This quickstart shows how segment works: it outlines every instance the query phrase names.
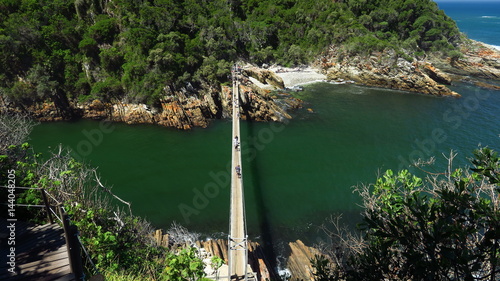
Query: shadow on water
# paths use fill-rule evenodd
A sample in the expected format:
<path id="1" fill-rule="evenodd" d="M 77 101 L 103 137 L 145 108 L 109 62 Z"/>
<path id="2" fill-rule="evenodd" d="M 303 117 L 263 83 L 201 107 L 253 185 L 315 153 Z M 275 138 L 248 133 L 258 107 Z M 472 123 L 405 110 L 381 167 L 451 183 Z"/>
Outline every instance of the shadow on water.
<path id="1" fill-rule="evenodd" d="M 262 191 L 262 187 L 259 183 L 259 168 L 257 164 L 258 152 L 256 141 L 258 132 L 254 125 L 246 108 L 242 108 L 246 118 L 247 129 L 248 151 L 254 151 L 253 159 L 247 159 L 248 163 L 246 169 L 250 172 L 245 174 L 246 177 L 250 177 L 253 187 L 258 224 L 259 224 L 262 245 L 264 253 L 273 275 L 275 275 L 270 277 L 274 280 L 279 278 L 277 271 L 277 256 L 274 245 L 275 245 L 268 215 L 268 208 L 264 201 L 264 196 Z"/>

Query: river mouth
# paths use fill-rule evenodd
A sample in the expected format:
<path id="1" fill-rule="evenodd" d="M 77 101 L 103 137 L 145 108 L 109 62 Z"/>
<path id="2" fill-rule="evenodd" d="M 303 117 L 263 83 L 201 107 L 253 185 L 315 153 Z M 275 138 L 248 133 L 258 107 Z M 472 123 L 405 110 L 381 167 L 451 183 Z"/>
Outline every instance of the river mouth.
<path id="1" fill-rule="evenodd" d="M 442 170 L 446 164 L 442 154 L 449 154 L 450 150 L 458 152 L 457 165 L 465 165 L 473 150 L 481 143 L 500 151 L 500 96 L 498 91 L 479 88 L 469 84 L 459 84 L 451 88 L 464 96 L 460 99 L 442 98 L 350 85 L 334 85 L 326 83 L 304 85 L 304 90 L 293 94 L 305 101 L 304 108 L 292 112 L 295 118 L 285 123 L 241 121 L 241 136 L 248 235 L 250 239 L 274 244 L 301 239 L 311 246 L 321 238 L 319 227 L 331 214 L 341 214 L 352 226 L 359 216 L 361 200 L 351 187 L 359 184 L 374 182 L 380 170 L 405 168 L 413 160 L 435 156 L 437 168 Z M 76 156 L 98 169 L 105 184 L 112 187 L 115 194 L 132 203 L 133 212 L 150 220 L 156 228 L 168 228 L 174 220 L 191 230 L 212 237 L 226 238 L 229 227 L 229 170 L 231 147 L 231 120 L 216 120 L 206 129 L 196 128 L 188 132 L 150 125 L 103 124 L 95 121 L 82 120 L 77 122 L 43 123 L 36 127 L 30 137 L 36 151 L 47 153 L 61 144 L 76 151 Z"/>

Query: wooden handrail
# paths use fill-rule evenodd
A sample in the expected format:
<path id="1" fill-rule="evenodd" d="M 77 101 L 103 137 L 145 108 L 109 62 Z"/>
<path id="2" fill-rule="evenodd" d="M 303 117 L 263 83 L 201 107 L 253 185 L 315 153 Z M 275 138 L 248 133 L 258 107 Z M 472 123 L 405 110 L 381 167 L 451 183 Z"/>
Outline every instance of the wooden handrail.
<path id="1" fill-rule="evenodd" d="M 82 261 L 81 256 L 80 245 L 77 237 L 78 233 L 77 227 L 74 225 L 70 225 L 70 220 L 69 216 L 61 205 L 58 205 L 59 211 L 62 221 L 67 249 L 70 265 L 71 272 L 74 274 L 77 280 L 84 280 L 84 273 Z"/>

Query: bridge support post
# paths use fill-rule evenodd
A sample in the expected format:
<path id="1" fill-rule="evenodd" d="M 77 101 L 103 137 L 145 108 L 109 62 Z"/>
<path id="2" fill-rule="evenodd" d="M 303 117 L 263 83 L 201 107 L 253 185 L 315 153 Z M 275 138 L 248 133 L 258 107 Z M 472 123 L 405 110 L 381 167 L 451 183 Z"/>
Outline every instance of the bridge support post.
<path id="1" fill-rule="evenodd" d="M 50 224 L 53 224 L 54 222 L 52 216 L 52 212 L 49 204 L 48 201 L 45 189 L 41 188 L 43 189 L 40 189 L 41 195 L 43 199 L 46 209 L 47 214 Z"/>

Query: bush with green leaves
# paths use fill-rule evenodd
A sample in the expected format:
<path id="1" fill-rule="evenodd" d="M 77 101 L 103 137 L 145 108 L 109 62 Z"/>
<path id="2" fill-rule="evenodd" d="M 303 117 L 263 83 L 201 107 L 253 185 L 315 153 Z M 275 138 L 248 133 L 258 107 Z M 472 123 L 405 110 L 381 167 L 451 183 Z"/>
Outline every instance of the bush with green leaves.
<path id="1" fill-rule="evenodd" d="M 150 229 L 147 224 L 138 218 L 127 215 L 119 214 L 115 211 L 107 209 L 98 209 L 85 207 L 77 203 L 71 204 L 67 203 L 66 206 L 67 211 L 73 224 L 77 226 L 81 236 L 81 240 L 89 252 L 96 267 L 108 271 L 116 272 L 121 270 L 125 270 L 131 274 L 137 274 L 141 273 L 145 270 L 154 270 L 157 259 L 165 254 L 166 250 L 159 247 L 155 246 L 150 233 L 145 233 L 142 229 Z"/>
<path id="2" fill-rule="evenodd" d="M 373 185 L 361 187 L 357 189 L 363 199 L 362 222 L 358 239 L 347 239 L 339 232 L 329 232 L 338 244 L 327 252 L 331 261 L 335 261 L 331 268 L 334 273 L 321 275 L 317 280 L 497 280 L 500 276 L 500 197 L 500 163 L 498 154 L 486 146 L 474 152 L 471 173 L 463 169 L 452 169 L 451 165 L 454 154 L 450 156 L 450 168 L 442 174 L 432 174 L 423 180 L 405 170 L 395 173 L 388 169 Z M 324 267 L 315 267 L 325 273 Z M 320 264 L 316 258 L 315 264 Z"/>
<path id="3" fill-rule="evenodd" d="M 77 161 L 71 157 L 71 152 L 59 147 L 48 158 L 36 152 L 25 142 L 35 123 L 23 116 L 0 114 L 0 185 L 7 185 L 7 175 L 15 171 L 16 179 L 16 186 L 42 188 L 50 192 L 49 202 L 53 207 L 60 202 L 70 217 L 70 222 L 78 227 L 81 239 L 97 269 L 113 276 L 127 275 L 133 279 L 139 276 L 148 276 L 150 280 L 200 280 L 204 275 L 204 264 L 198 256 L 196 249 L 178 247 L 181 243 L 185 245 L 185 240 L 181 239 L 170 249 L 157 246 L 152 237 L 153 229 L 147 221 L 133 215 L 129 203 L 120 199 L 101 183 L 96 169 Z M 16 217 L 20 220 L 31 221 L 35 223 L 46 223 L 47 218 L 43 208 L 17 208 Z M 44 203 L 39 189 L 30 189 L 26 190 L 16 189 L 16 203 L 38 205 Z M 188 237 L 186 229 L 174 224 L 173 228 L 182 236 Z M 125 213 L 114 199 L 129 205 Z M 94 272 L 90 264 L 85 264 L 89 273 Z M 7 189 L 1 188 L 0 194 L 7 196 Z M 6 205 L 0 206 L 6 213 Z M 83 260 L 88 261 L 84 255 Z"/>

